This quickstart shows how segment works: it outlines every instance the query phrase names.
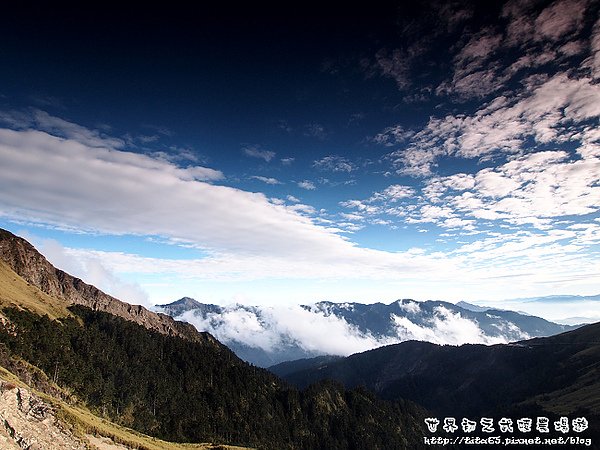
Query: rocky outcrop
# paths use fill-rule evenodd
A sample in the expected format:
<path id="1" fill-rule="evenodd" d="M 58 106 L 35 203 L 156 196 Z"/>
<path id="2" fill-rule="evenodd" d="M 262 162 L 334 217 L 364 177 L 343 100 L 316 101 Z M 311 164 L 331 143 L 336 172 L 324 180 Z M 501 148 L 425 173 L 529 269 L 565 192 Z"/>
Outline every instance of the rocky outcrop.
<path id="1" fill-rule="evenodd" d="M 48 295 L 63 299 L 70 303 L 84 306 L 92 309 L 109 313 L 134 322 L 162 334 L 182 337 L 190 341 L 204 342 L 220 345 L 209 333 L 199 333 L 192 325 L 177 321 L 166 315 L 152 312 L 140 305 L 132 305 L 117 299 L 103 292 L 97 288 L 55 267 L 27 241 L 5 230 L 0 229 L 0 259 L 6 262 L 15 272 L 29 283 L 35 286 Z"/>
<path id="2" fill-rule="evenodd" d="M 33 394 L 28 390 L 6 382 L 0 382 L 0 448 L 8 450 L 20 450 L 24 449 L 33 450 L 61 449 L 68 450 L 86 450 L 90 447 L 80 439 L 75 436 L 57 419 L 55 410 L 52 406 Z"/>

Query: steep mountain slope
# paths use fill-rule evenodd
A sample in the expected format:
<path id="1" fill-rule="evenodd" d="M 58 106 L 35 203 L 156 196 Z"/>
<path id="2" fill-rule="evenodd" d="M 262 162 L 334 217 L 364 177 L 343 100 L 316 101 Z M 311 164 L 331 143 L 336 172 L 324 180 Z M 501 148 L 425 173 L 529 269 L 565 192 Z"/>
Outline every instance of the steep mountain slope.
<path id="1" fill-rule="evenodd" d="M 348 386 L 367 386 L 384 398 L 392 399 L 399 397 L 411 399 L 440 414 L 469 415 L 499 414 L 528 409 L 557 414 L 572 414 L 575 410 L 595 417 L 600 409 L 600 324 L 593 324 L 555 336 L 528 340 L 506 345 L 485 346 L 481 345 L 441 346 L 429 343 L 412 341 L 380 348 L 326 364 L 285 375 L 285 379 L 300 386 L 323 379 L 336 379 Z"/>
<path id="2" fill-rule="evenodd" d="M 20 379 L 10 372 L 0 367 L 0 424 L 0 447 L 4 450 L 20 450 L 24 449 L 57 450 L 128 450 L 132 449 L 145 450 L 244 450 L 239 447 L 206 444 L 188 444 L 184 445 L 160 440 L 131 431 L 92 414 L 86 409 L 64 399 L 71 396 L 54 386 L 44 392 L 37 391 L 28 386 Z M 27 369 L 21 362 L 20 369 L 27 373 Z M 51 384 L 47 379 L 46 388 Z"/>
<path id="3" fill-rule="evenodd" d="M 267 367 L 285 361 L 309 358 L 325 354 L 347 355 L 356 352 L 413 339 L 445 344 L 480 343 L 490 344 L 514 341 L 536 336 L 546 336 L 570 330 L 575 327 L 552 323 L 541 318 L 504 310 L 467 308 L 441 301 L 418 302 L 406 299 L 386 304 L 378 303 L 372 304 L 320 302 L 313 305 L 268 307 L 240 305 L 221 306 L 201 303 L 186 297 L 173 303 L 161 306 L 159 310 L 179 319 L 192 323 L 200 330 L 209 332 L 225 343 L 241 358 L 260 366 Z M 296 327 L 294 323 L 304 323 L 303 328 Z M 317 337 L 328 335 L 327 339 Z M 340 342 L 335 347 L 332 342 Z M 344 344 L 352 342 L 352 346 Z"/>
<path id="4" fill-rule="evenodd" d="M 0 260 L 4 262 L 15 272 L 27 282 L 49 296 L 60 299 L 68 304 L 76 304 L 85 306 L 98 311 L 104 311 L 137 323 L 149 329 L 158 331 L 163 334 L 178 336 L 192 340 L 207 341 L 213 339 L 210 335 L 198 333 L 191 325 L 173 320 L 170 316 L 154 313 L 139 305 L 131 305 L 106 294 L 95 287 L 56 268 L 27 241 L 5 230 L 0 229 Z"/>
<path id="5" fill-rule="evenodd" d="M 318 384 L 303 392 L 298 391 L 266 371 L 242 362 L 230 350 L 208 335 L 197 333 L 199 338 L 163 333 L 164 328 L 148 327 L 149 320 L 140 324 L 127 314 L 126 318 L 80 305 L 58 296 L 63 285 L 53 283 L 60 277 L 68 279 L 68 274 L 56 275 L 32 248 L 27 249 L 28 258 L 20 256 L 12 261 L 34 261 L 47 276 L 36 279 L 40 285 L 54 286 L 53 295 L 46 294 L 16 273 L 3 261 L 0 272 L 0 364 L 16 372 L 29 385 L 56 390 L 55 385 L 69 392 L 69 401 L 85 403 L 95 414 L 155 437 L 180 442 L 217 442 L 277 449 L 422 448 L 424 410 L 410 402 L 384 402 L 365 390 L 345 390 L 341 385 L 327 382 Z M 17 249 L 3 248 L 3 255 L 19 255 L 24 242 L 13 240 Z M 95 298 L 106 295 L 89 285 L 83 292 L 95 292 Z M 24 273 L 36 278 L 31 268 L 16 265 Z M 123 313 L 121 306 L 119 301 L 116 310 Z M 13 361 L 24 361 L 20 367 Z"/>

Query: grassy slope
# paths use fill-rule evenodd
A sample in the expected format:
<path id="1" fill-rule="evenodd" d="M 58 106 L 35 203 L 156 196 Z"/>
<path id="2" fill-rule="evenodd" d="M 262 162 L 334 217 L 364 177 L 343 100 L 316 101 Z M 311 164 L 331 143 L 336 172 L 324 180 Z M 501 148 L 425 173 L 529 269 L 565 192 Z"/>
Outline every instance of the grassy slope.
<path id="1" fill-rule="evenodd" d="M 0 307 L 16 307 L 34 312 L 40 315 L 48 315 L 50 319 L 55 319 L 72 315 L 67 308 L 68 304 L 65 300 L 50 296 L 42 292 L 36 287 L 31 285 L 12 270 L 4 261 L 0 260 Z"/>
<path id="2" fill-rule="evenodd" d="M 118 425 L 94 415 L 82 405 L 70 404 L 55 396 L 44 393 L 34 389 L 4 367 L 0 367 L 0 378 L 4 380 L 29 389 L 37 395 L 57 407 L 59 417 L 73 428 L 74 433 L 82 438 L 86 433 L 108 437 L 118 443 L 142 450 L 189 450 L 193 449 L 202 450 L 214 448 L 227 449 L 241 449 L 241 447 L 225 446 L 214 446 L 210 444 L 183 444 L 167 442 L 147 436 L 130 429 Z M 51 320 L 72 315 L 67 308 L 68 303 L 61 299 L 47 295 L 28 283 L 18 275 L 4 262 L 0 260 L 0 307 L 15 307 L 28 310 L 40 315 L 47 315 Z M 54 384 L 53 389 L 60 391 L 59 387 Z M 61 397 L 68 398 L 69 394 L 65 393 Z M 21 362 L 21 366 L 25 367 L 27 363 Z"/>

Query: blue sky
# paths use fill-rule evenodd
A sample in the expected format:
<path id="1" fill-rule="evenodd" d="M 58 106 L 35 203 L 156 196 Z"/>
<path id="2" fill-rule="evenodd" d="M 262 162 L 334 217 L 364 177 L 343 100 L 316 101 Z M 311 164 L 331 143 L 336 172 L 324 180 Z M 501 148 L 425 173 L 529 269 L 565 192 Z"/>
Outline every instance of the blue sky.
<path id="1" fill-rule="evenodd" d="M 426 2 L 415 5 L 388 3 L 315 9 L 310 3 L 292 9 L 259 7 L 120 10 L 13 9 L 1 18 L 0 45 L 4 66 L 0 74 L 0 226 L 31 239 L 53 263 L 129 302 L 153 305 L 188 295 L 207 302 L 264 304 L 310 302 L 322 300 L 374 302 L 401 298 L 488 301 L 555 294 L 593 295 L 600 292 L 600 83 L 600 24 L 597 0 L 529 1 L 502 2 Z"/>

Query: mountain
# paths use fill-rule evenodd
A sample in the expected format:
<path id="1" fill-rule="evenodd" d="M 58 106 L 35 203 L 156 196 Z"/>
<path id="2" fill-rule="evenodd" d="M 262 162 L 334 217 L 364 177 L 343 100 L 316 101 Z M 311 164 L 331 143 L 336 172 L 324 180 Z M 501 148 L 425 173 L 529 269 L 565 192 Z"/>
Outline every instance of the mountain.
<path id="1" fill-rule="evenodd" d="M 464 301 L 460 301 L 456 303 L 457 306 L 462 308 L 468 310 L 476 312 L 483 312 L 493 308 L 492 307 L 482 306 L 475 305 Z"/>
<path id="2" fill-rule="evenodd" d="M 165 309 L 168 309 L 168 315 L 174 317 L 179 316 L 187 311 L 192 310 L 201 309 L 206 306 L 216 306 L 214 305 L 204 305 L 192 298 L 188 297 L 184 297 L 174 302 L 164 306 Z"/>
<path id="3" fill-rule="evenodd" d="M 574 328 L 554 323 L 538 317 L 525 315 L 517 312 L 494 309 L 487 309 L 483 311 L 473 311 L 448 302 L 438 301 L 417 302 L 409 299 L 404 299 L 386 305 L 381 303 L 366 305 L 358 303 L 343 303 L 321 302 L 307 308 L 343 318 L 363 332 L 368 332 L 377 336 L 391 336 L 395 333 L 404 333 L 404 337 L 417 337 L 420 330 L 415 332 L 414 325 L 425 330 L 435 330 L 436 321 L 450 322 L 457 319 L 463 319 L 471 322 L 479 328 L 483 334 L 483 338 L 493 342 L 494 338 L 506 341 L 511 341 L 533 336 L 546 336 L 559 333 Z M 455 344 L 451 341 L 458 336 L 449 336 L 450 343 L 440 339 L 443 343 Z"/>
<path id="4" fill-rule="evenodd" d="M 371 304 L 320 302 L 313 305 L 269 307 L 238 305 L 223 306 L 201 303 L 187 297 L 173 303 L 159 306 L 158 310 L 195 325 L 197 329 L 209 332 L 228 345 L 240 358 L 262 367 L 268 367 L 286 361 L 310 358 L 326 354 L 346 355 L 394 343 L 414 339 L 443 344 L 482 343 L 489 344 L 509 342 L 534 337 L 551 335 L 574 329 L 575 326 L 556 324 L 540 318 L 510 311 L 476 307 L 466 304 L 460 305 L 439 301 L 418 302 L 406 299 L 387 304 L 379 303 Z"/>
<path id="5" fill-rule="evenodd" d="M 521 341 L 516 343 L 490 346 L 478 345 L 442 346 L 425 342 L 411 341 L 384 347 L 283 375 L 285 379 L 301 387 L 322 379 L 333 379 L 342 382 L 346 387 L 365 386 L 387 399 L 402 398 L 410 399 L 424 406 L 435 414 L 468 417 L 473 417 L 527 414 L 555 416 L 559 415 L 584 416 L 593 421 L 598 434 L 600 403 L 600 322 L 554 336 Z"/>
<path id="6" fill-rule="evenodd" d="M 555 295 L 539 297 L 532 297 L 522 298 L 507 300 L 507 302 L 530 302 L 553 303 L 564 303 L 586 301 L 600 301 L 600 294 L 596 295 L 583 296 L 579 295 Z"/>
<path id="7" fill-rule="evenodd" d="M 324 367 L 333 362 L 343 359 L 343 357 L 331 355 L 324 355 L 312 358 L 306 358 L 282 362 L 278 364 L 269 367 L 268 370 L 273 373 L 282 378 L 298 372 L 301 372 L 309 369 L 313 370 L 314 369 L 319 370 Z"/>
<path id="8" fill-rule="evenodd" d="M 0 377 L 22 388 L 24 398 L 26 390 L 58 407 L 57 414 L 44 423 L 58 420 L 77 436 L 91 434 L 101 440 L 110 437 L 133 448 L 160 449 L 180 448 L 168 443 L 160 444 L 155 438 L 177 442 L 212 442 L 216 444 L 231 444 L 268 449 L 317 449 L 424 448 L 422 441 L 426 411 L 413 403 L 402 400 L 388 402 L 361 388 L 348 390 L 338 383 L 322 381 L 301 392 L 270 373 L 242 361 L 209 334 L 197 332 L 191 325 L 180 324 L 169 317 L 127 305 L 53 267 L 28 243 L 5 232 L 2 239 L 0 267 Z M 25 423 L 20 429 L 35 431 L 45 424 Z M 7 401 L 12 401 L 20 395 L 7 386 Z M 151 437 L 140 443 L 139 432 Z M 0 417 L 3 412 L 0 398 Z"/>
<path id="9" fill-rule="evenodd" d="M 52 297 L 58 298 L 69 304 L 75 304 L 85 306 L 97 311 L 104 311 L 131 321 L 163 334 L 177 336 L 192 340 L 208 340 L 213 339 L 211 335 L 199 333 L 189 324 L 175 321 L 169 316 L 152 312 L 139 305 L 131 305 L 106 294 L 93 286 L 56 268 L 27 241 L 5 230 L 0 229 L 0 260 L 28 283 L 34 286 L 44 293 Z"/>

